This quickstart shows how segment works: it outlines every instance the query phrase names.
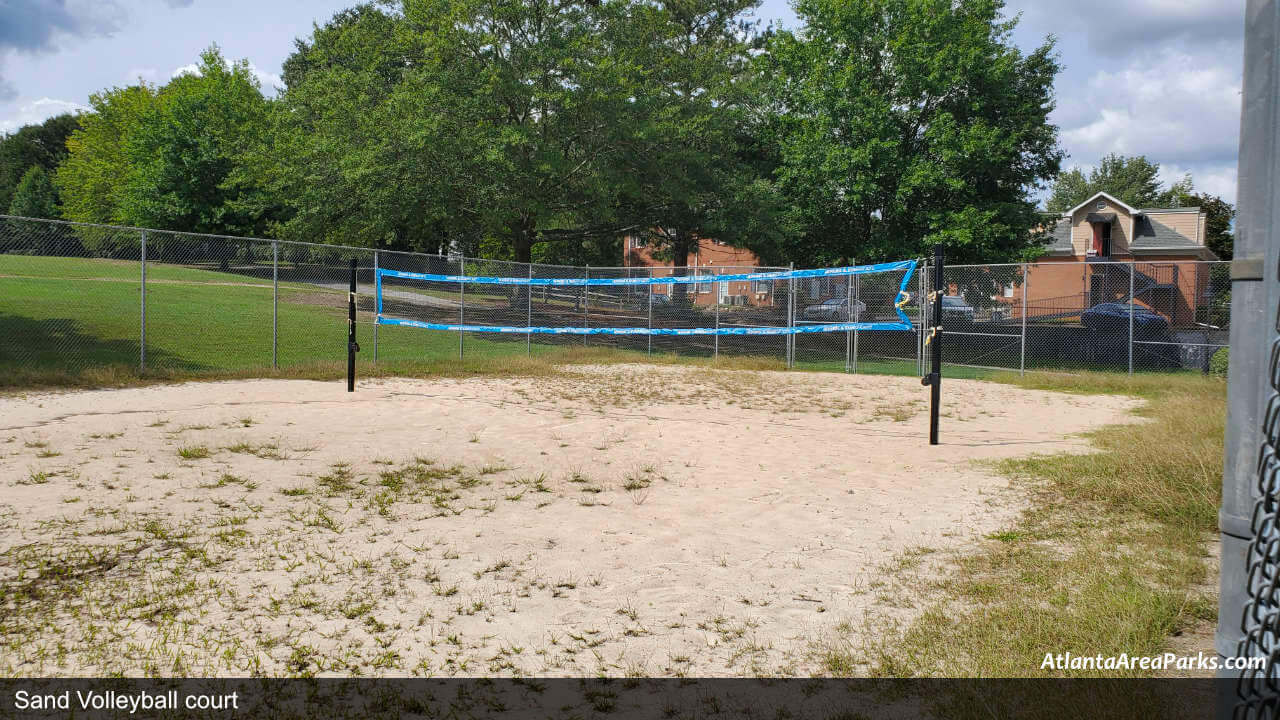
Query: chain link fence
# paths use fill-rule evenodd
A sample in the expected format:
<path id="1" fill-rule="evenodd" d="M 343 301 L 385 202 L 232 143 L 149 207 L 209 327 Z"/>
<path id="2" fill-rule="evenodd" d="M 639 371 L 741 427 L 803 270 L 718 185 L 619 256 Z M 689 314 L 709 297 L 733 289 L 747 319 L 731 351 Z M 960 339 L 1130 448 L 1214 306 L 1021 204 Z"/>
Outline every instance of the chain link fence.
<path id="1" fill-rule="evenodd" d="M 901 374 L 924 373 L 923 298 L 931 270 L 923 264 L 910 284 L 911 298 L 902 308 L 917 326 L 915 332 L 873 330 L 767 335 L 579 335 L 455 332 L 376 324 L 372 288 L 376 268 L 441 275 L 531 278 L 663 278 L 678 273 L 706 278 L 706 282 L 607 286 L 524 286 L 407 280 L 383 276 L 383 314 L 422 322 L 513 327 L 800 328 L 828 323 L 894 321 L 900 273 L 755 281 L 717 281 L 716 276 L 786 270 L 780 267 L 575 267 L 107 226 L 0 216 L 0 366 L 18 383 L 25 374 L 83 372 L 108 368 L 204 375 L 341 362 L 345 352 L 347 287 L 350 258 L 358 260 L 361 363 L 408 363 L 456 358 L 535 354 L 556 346 L 608 347 L 651 355 L 764 357 L 802 369 Z M 1000 369 L 1206 370 L 1214 353 L 1226 347 L 1230 300 L 1228 263 L 1142 261 L 1131 263 L 1055 263 L 949 266 L 945 270 L 945 363 Z"/>

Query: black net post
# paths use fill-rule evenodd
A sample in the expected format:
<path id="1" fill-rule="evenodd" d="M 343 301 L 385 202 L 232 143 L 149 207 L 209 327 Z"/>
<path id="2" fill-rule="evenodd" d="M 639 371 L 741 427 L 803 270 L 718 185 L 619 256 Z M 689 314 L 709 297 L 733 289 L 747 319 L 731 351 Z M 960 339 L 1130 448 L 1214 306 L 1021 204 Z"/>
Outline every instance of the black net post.
<path id="1" fill-rule="evenodd" d="M 356 354 L 359 350 L 356 338 L 356 305 L 357 283 L 357 259 L 353 257 L 350 261 L 350 274 L 348 307 L 349 311 L 349 323 L 347 369 L 347 378 L 348 392 L 354 392 L 355 386 L 355 366 Z"/>
<path id="2" fill-rule="evenodd" d="M 921 329 L 931 350 L 931 370 L 922 380 L 922 384 L 931 387 L 930 418 L 930 445 L 938 445 L 938 437 L 940 394 L 942 371 L 943 299 L 944 291 L 944 255 L 942 245 L 937 245 L 934 249 L 934 259 L 930 269 L 933 281 L 933 291 L 929 296 L 932 301 L 932 326 Z"/>

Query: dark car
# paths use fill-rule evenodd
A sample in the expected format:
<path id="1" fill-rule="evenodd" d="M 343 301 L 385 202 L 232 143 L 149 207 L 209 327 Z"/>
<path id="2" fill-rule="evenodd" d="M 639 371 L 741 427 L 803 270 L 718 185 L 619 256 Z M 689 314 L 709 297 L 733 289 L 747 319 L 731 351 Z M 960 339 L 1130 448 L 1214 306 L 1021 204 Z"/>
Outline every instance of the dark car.
<path id="1" fill-rule="evenodd" d="M 1134 335 L 1153 336 L 1164 333 L 1168 328 L 1168 321 L 1162 316 L 1142 306 L 1115 302 L 1108 302 L 1096 305 L 1084 311 L 1081 316 L 1081 322 L 1085 327 L 1096 330 L 1128 332 L 1131 309 Z"/>

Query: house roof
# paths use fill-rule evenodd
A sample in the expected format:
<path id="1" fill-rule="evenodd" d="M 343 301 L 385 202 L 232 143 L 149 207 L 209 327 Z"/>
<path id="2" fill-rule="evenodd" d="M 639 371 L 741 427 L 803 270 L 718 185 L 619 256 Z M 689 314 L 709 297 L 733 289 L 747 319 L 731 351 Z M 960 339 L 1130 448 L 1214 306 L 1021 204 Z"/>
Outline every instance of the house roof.
<path id="1" fill-rule="evenodd" d="M 1047 248 L 1048 252 L 1055 254 L 1063 253 L 1068 254 L 1074 254 L 1074 250 L 1072 242 L 1072 227 L 1070 222 L 1060 218 L 1055 224 L 1050 234 L 1047 244 Z"/>
<path id="2" fill-rule="evenodd" d="M 1132 215 L 1141 213 L 1141 209 L 1135 208 L 1105 192 L 1100 191 L 1069 210 L 1063 213 L 1063 217 L 1069 217 L 1079 210 L 1100 197 L 1106 198 L 1110 202 L 1123 208 Z"/>

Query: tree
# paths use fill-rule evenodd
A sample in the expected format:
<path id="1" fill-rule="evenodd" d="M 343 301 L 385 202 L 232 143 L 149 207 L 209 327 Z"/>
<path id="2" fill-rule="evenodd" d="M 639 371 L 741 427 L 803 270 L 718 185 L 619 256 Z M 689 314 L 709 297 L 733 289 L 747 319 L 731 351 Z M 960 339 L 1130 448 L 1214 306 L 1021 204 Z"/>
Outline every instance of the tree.
<path id="1" fill-rule="evenodd" d="M 1204 192 L 1189 194 L 1184 201 L 1184 206 L 1199 206 L 1206 214 L 1206 244 L 1221 260 L 1231 260 L 1233 256 L 1233 246 L 1234 236 L 1231 224 L 1235 214 L 1235 208 L 1229 203 L 1216 196 Z"/>
<path id="2" fill-rule="evenodd" d="M 853 257 L 860 261 L 925 255 L 932 244 L 943 243 L 953 259 L 1016 259 L 1034 245 L 1030 230 L 1038 221 L 1031 193 L 1058 173 L 1062 155 L 1049 114 L 1053 107 L 1053 81 L 1059 69 L 1052 37 L 1024 57 L 1010 38 L 1017 21 L 1001 21 L 1002 0 L 798 0 L 794 8 L 806 26 L 802 34 L 781 32 L 773 44 L 775 110 L 781 117 L 779 140 L 783 163 L 778 175 L 804 233 L 786 242 L 787 256 L 802 264 L 821 265 Z"/>
<path id="3" fill-rule="evenodd" d="M 614 57 L 628 57 L 642 72 L 625 117 L 635 132 L 623 139 L 625 151 L 618 156 L 623 176 L 614 181 L 623 189 L 622 202 L 638 226 L 634 232 L 648 236 L 653 256 L 673 262 L 676 276 L 685 275 L 689 254 L 708 238 L 738 246 L 772 247 L 782 203 L 768 177 L 774 167 L 761 165 L 759 143 L 765 128 L 759 98 L 764 90 L 751 53 L 764 43 L 756 24 L 743 18 L 759 5 L 759 0 L 681 0 L 658 4 L 637 4 L 616 35 Z M 675 285 L 673 299 L 679 303 L 689 286 Z"/>
<path id="4" fill-rule="evenodd" d="M 23 126 L 13 133 L 0 137 L 0 208 L 8 208 L 13 198 L 13 194 L 21 179 L 31 167 L 38 166 L 51 173 L 67 155 L 67 139 L 78 126 L 76 117 L 68 113 L 48 118 L 43 123 Z"/>
<path id="5" fill-rule="evenodd" d="M 45 169 L 39 165 L 32 165 L 21 178 L 14 192 L 7 214 L 26 217 L 53 219 L 57 219 L 57 193 Z"/>
<path id="6" fill-rule="evenodd" d="M 476 0 L 403 0 L 397 11 L 366 7 L 357 15 L 341 16 L 301 45 L 293 84 L 282 99 L 277 147 L 283 148 L 281 166 L 274 174 L 297 211 L 283 232 L 393 248 L 473 250 L 484 245 L 494 256 L 531 261 L 534 248 L 548 243 L 581 243 L 616 236 L 628 223 L 618 215 L 619 174 L 610 172 L 633 124 L 626 121 L 637 69 L 611 55 L 606 30 L 625 20 L 626 2 L 586 3 L 549 0 L 510 4 Z"/>
<path id="7" fill-rule="evenodd" d="M 268 126 L 267 103 L 246 60 L 229 65 L 215 45 L 202 54 L 196 72 L 180 75 L 163 88 L 124 141 L 129 171 L 118 213 L 130 224 L 166 229 L 222 234 L 264 235 L 274 206 L 248 177 L 233 183 L 230 177 L 250 141 L 265 134 Z"/>
<path id="8" fill-rule="evenodd" d="M 1103 157 L 1097 167 L 1091 169 L 1086 182 L 1084 172 L 1076 168 L 1062 174 L 1054 184 L 1047 209 L 1052 212 L 1065 212 L 1099 192 L 1105 192 L 1131 206 L 1140 208 L 1162 206 L 1177 207 L 1176 203 L 1190 191 L 1190 177 L 1185 177 L 1167 190 L 1162 191 L 1159 179 L 1160 165 L 1152 162 L 1142 155 L 1129 157 L 1112 153 Z"/>
<path id="9" fill-rule="evenodd" d="M 91 111 L 79 116 L 80 127 L 72 132 L 66 143 L 69 153 L 54 175 L 54 182 L 60 193 L 63 217 L 73 221 L 104 224 L 128 224 L 129 218 L 121 211 L 127 180 L 132 173 L 132 162 L 126 151 L 129 140 L 145 115 L 157 101 L 157 90 L 147 85 L 112 88 L 90 96 Z M 94 243 L 86 238 L 87 245 L 93 247 Z"/>

